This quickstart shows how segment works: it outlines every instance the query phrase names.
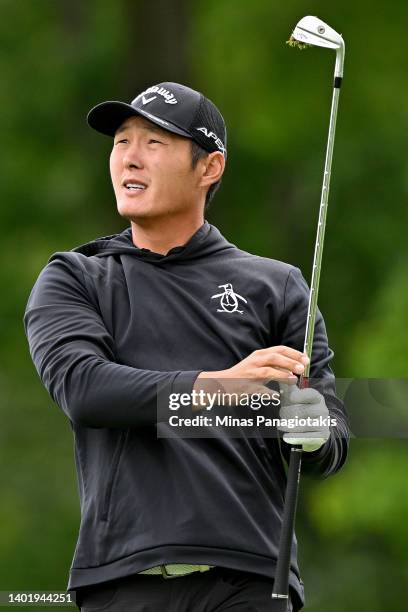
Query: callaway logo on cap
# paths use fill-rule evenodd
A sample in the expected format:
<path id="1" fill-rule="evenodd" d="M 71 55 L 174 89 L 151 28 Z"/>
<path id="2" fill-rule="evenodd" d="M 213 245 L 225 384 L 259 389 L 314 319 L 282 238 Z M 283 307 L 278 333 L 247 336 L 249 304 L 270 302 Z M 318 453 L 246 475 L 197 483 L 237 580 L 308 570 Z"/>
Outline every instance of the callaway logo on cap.
<path id="1" fill-rule="evenodd" d="M 88 124 L 97 131 L 113 137 L 117 129 L 127 118 L 137 115 L 141 115 L 166 130 L 194 140 L 204 149 L 209 152 L 220 151 L 226 156 L 226 127 L 223 117 L 215 105 L 201 93 L 183 85 L 170 82 L 165 82 L 150 87 L 136 96 L 130 104 L 118 101 L 106 101 L 92 108 L 87 117 Z"/>

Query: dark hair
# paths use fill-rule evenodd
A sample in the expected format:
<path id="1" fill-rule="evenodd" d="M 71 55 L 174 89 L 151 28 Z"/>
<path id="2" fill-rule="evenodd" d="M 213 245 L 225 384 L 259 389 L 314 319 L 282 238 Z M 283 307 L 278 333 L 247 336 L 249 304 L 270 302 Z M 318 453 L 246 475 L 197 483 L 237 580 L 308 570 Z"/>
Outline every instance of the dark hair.
<path id="1" fill-rule="evenodd" d="M 197 165 L 198 161 L 208 156 L 210 154 L 199 145 L 199 144 L 192 140 L 191 142 L 192 156 L 192 168 L 194 169 Z M 207 210 L 213 198 L 221 183 L 222 177 L 217 182 L 213 183 L 209 188 L 206 195 L 205 205 L 204 210 Z"/>

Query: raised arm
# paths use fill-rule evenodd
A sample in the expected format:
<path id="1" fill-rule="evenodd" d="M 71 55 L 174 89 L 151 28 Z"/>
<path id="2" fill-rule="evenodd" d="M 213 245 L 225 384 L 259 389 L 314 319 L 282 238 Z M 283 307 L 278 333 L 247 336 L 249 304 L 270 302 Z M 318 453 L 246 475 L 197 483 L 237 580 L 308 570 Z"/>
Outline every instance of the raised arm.
<path id="1" fill-rule="evenodd" d="M 80 268 L 75 266 L 69 254 L 65 257 L 55 259 L 44 268 L 36 282 L 30 295 L 24 317 L 24 324 L 32 358 L 40 378 L 53 399 L 72 422 L 88 427 L 108 427 L 112 428 L 135 427 L 154 424 L 167 414 L 157 415 L 157 389 L 161 387 L 166 392 L 190 392 L 199 371 L 156 371 L 139 369 L 116 363 L 114 342 L 87 290 Z"/>

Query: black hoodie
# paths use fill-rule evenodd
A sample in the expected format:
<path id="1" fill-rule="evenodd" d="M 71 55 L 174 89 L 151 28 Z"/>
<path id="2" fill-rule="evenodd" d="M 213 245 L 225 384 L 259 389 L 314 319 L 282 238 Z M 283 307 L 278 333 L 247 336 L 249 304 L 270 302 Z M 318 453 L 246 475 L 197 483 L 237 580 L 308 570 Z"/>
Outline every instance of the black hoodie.
<path id="1" fill-rule="evenodd" d="M 69 418 L 75 439 L 75 452 L 81 510 L 81 524 L 68 586 L 69 590 L 129 575 L 166 562 L 216 565 L 274 576 L 284 500 L 288 446 L 274 439 L 242 437 L 204 438 L 157 438 L 157 388 L 164 385 L 173 392 L 190 392 L 200 371 L 215 371 L 231 367 L 257 349 L 283 344 L 302 351 L 309 291 L 299 269 L 285 263 L 248 254 L 226 241 L 216 228 L 205 222 L 186 244 L 162 255 L 134 246 L 130 227 L 119 234 L 98 239 L 71 251 L 54 254 L 36 282 L 28 301 L 24 322 L 34 365 L 51 396 Z M 325 397 L 331 414 L 338 422 L 325 446 L 313 453 L 304 453 L 304 469 L 326 476 L 337 471 L 345 461 L 348 444 L 346 418 L 341 402 L 336 398 L 334 377 L 329 365 L 334 353 L 329 349 L 323 320 L 319 312 L 316 324 L 310 376 L 325 380 Z M 303 603 L 303 585 L 299 576 L 295 538 L 292 551 L 290 583 Z M 211 296 L 222 293 L 227 283 L 244 300 L 225 302 Z"/>

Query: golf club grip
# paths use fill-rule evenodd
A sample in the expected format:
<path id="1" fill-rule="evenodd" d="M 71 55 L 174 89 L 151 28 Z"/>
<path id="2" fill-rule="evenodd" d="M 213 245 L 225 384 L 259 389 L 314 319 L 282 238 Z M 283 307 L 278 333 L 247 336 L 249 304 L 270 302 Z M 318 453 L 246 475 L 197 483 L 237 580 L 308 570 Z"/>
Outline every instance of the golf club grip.
<path id="1" fill-rule="evenodd" d="M 282 596 L 289 595 L 289 574 L 293 537 L 297 503 L 299 483 L 301 467 L 302 447 L 293 445 L 291 451 L 285 496 L 285 500 L 279 548 L 279 552 L 272 597 L 277 599 L 277 596 Z"/>

